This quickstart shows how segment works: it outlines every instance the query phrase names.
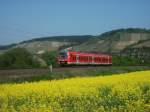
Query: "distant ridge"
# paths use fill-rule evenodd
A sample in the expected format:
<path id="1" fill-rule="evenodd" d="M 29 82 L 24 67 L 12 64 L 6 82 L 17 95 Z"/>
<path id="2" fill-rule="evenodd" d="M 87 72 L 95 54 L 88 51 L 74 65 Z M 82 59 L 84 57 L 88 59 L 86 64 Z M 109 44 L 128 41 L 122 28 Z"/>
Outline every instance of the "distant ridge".
<path id="1" fill-rule="evenodd" d="M 150 38 L 150 31 L 149 29 L 133 28 L 128 28 L 126 29 L 120 29 L 114 30 L 107 32 L 103 33 L 100 35 L 93 37 L 95 38 L 90 39 L 86 42 L 77 46 L 76 47 L 77 50 L 82 51 L 92 51 L 108 53 L 118 53 L 122 51 L 124 49 L 135 44 L 139 44 L 139 42 L 149 40 Z M 89 47 L 86 47 L 87 46 Z"/>
<path id="2" fill-rule="evenodd" d="M 36 38 L 29 40 L 21 42 L 20 44 L 25 43 L 27 43 L 37 41 L 60 41 L 61 42 L 62 41 L 73 42 L 71 41 L 82 42 L 80 43 L 84 42 L 90 38 L 94 36 L 90 35 L 72 35 L 70 36 L 56 36 L 44 37 Z"/>
<path id="3" fill-rule="evenodd" d="M 56 36 L 44 37 L 36 38 L 20 42 L 21 43 L 6 45 L 2 45 L 0 46 L 0 50 L 5 50 L 9 49 L 13 47 L 17 47 L 19 45 L 20 46 L 24 44 L 30 44 L 28 43 L 32 44 L 30 43 L 40 42 L 41 43 L 45 41 L 48 41 L 53 42 L 51 41 L 60 42 L 64 42 L 73 43 L 80 44 L 84 42 L 93 37 L 92 35 L 73 35 L 69 36 Z"/>
<path id="4" fill-rule="evenodd" d="M 119 53 L 125 49 L 136 47 L 149 47 L 150 37 L 150 29 L 138 28 L 127 28 L 125 29 L 118 29 L 102 33 L 103 34 L 95 36 L 89 35 L 78 35 L 62 36 L 58 36 L 46 37 L 36 38 L 29 40 L 24 41 L 17 44 L 15 44 L 4 46 L 0 46 L 0 51 L 1 51 L 16 47 L 22 47 L 27 49 L 32 53 L 36 53 L 40 51 L 51 51 L 61 49 L 72 46 L 75 50 L 80 51 L 92 52 L 111 53 Z"/>

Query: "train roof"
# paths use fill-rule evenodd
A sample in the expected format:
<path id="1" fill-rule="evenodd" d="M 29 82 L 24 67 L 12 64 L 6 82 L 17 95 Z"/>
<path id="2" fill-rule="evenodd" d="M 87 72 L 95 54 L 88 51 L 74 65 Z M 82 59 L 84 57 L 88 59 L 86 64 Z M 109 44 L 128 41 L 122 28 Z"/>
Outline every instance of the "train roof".
<path id="1" fill-rule="evenodd" d="M 112 56 L 110 55 L 101 53 L 91 52 L 83 52 L 73 51 L 69 51 L 70 53 L 77 54 L 85 55 L 94 56 Z"/>

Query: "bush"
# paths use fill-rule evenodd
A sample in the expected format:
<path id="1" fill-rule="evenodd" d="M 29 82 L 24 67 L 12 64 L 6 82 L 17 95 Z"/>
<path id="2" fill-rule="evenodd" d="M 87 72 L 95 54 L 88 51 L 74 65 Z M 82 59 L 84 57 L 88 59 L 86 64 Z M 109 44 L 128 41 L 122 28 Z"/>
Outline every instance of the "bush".
<path id="1" fill-rule="evenodd" d="M 124 66 L 124 65 L 127 66 L 140 65 L 141 65 L 140 61 L 137 59 L 129 57 L 121 56 L 113 56 L 113 60 L 112 58 L 113 62 L 113 65 L 116 65 L 119 66 L 117 65 L 121 66 L 119 65 Z"/>
<path id="2" fill-rule="evenodd" d="M 47 64 L 48 65 L 58 66 L 57 61 L 57 51 L 53 51 L 49 52 L 45 52 L 44 55 L 43 53 L 41 57 Z"/>
<path id="3" fill-rule="evenodd" d="M 33 68 L 38 67 L 40 66 L 38 62 L 34 59 L 32 54 L 28 52 L 25 48 L 15 48 L 8 50 L 8 51 L 1 55 L 0 56 L 0 68 L 4 68 L 2 69 L 7 68 Z"/>

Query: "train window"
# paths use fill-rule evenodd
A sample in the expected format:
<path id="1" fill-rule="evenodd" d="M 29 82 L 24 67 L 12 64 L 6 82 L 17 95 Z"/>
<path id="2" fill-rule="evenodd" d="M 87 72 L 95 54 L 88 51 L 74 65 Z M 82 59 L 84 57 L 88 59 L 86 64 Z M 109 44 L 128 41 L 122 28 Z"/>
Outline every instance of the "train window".
<path id="1" fill-rule="evenodd" d="M 105 58 L 104 56 L 103 61 L 105 64 Z"/>
<path id="2" fill-rule="evenodd" d="M 63 58 L 67 58 L 67 52 L 60 52 L 59 55 L 60 56 Z"/>
<path id="3" fill-rule="evenodd" d="M 76 60 L 76 56 L 74 56 L 74 60 Z"/>
<path id="4" fill-rule="evenodd" d="M 71 60 L 73 60 L 73 56 L 71 56 Z"/>
<path id="5" fill-rule="evenodd" d="M 72 56 L 72 60 L 74 60 L 74 56 Z"/>
<path id="6" fill-rule="evenodd" d="M 90 57 L 90 61 L 92 61 L 92 57 Z"/>
<path id="7" fill-rule="evenodd" d="M 83 57 L 81 57 L 82 62 L 83 61 Z"/>
<path id="8" fill-rule="evenodd" d="M 107 59 L 105 57 L 105 62 L 107 62 Z"/>
<path id="9" fill-rule="evenodd" d="M 94 59 L 95 63 L 97 59 L 96 60 L 96 56 Z"/>
<path id="10" fill-rule="evenodd" d="M 72 58 L 73 62 L 75 60 L 75 56 L 73 54 Z"/>
<path id="11" fill-rule="evenodd" d="M 73 56 L 71 54 L 71 60 L 73 60 Z"/>
<path id="12" fill-rule="evenodd" d="M 101 59 L 104 64 L 104 62 L 105 60 L 103 56 Z"/>

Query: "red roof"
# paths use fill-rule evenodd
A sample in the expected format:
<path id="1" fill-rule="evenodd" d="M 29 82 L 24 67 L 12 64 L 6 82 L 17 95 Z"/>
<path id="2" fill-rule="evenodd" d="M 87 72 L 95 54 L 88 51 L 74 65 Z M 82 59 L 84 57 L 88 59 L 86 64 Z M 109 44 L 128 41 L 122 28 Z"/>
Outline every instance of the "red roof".
<path id="1" fill-rule="evenodd" d="M 109 55 L 100 53 L 96 53 L 84 52 L 71 51 L 68 51 L 73 54 L 79 54 L 84 55 L 88 56 L 86 55 L 91 56 L 111 56 Z"/>

